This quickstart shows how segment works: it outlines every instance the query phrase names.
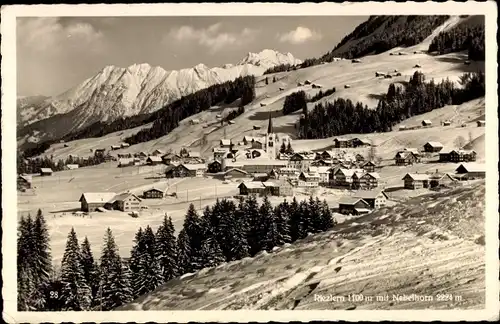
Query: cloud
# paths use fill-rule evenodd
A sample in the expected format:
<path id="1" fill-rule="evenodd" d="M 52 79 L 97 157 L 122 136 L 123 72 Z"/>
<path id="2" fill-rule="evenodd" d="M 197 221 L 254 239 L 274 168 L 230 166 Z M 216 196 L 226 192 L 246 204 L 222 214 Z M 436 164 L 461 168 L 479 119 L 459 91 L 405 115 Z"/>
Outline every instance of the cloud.
<path id="1" fill-rule="evenodd" d="M 17 25 L 17 38 L 18 46 L 23 50 L 27 50 L 34 53 L 41 53 L 49 55 L 59 54 L 70 51 L 78 51 L 82 53 L 100 51 L 103 45 L 103 34 L 94 28 L 91 24 L 79 22 L 66 25 L 61 24 L 59 18 L 45 17 L 37 18 L 18 18 Z"/>
<path id="2" fill-rule="evenodd" d="M 280 42 L 287 42 L 293 44 L 300 44 L 309 41 L 314 41 L 319 40 L 323 37 L 319 32 L 313 31 L 306 27 L 298 26 L 295 30 L 282 34 L 278 34 L 278 38 Z"/>
<path id="3" fill-rule="evenodd" d="M 183 26 L 172 29 L 165 37 L 164 42 L 168 44 L 172 39 L 178 42 L 195 42 L 200 45 L 205 47 L 213 54 L 229 46 L 239 46 L 253 40 L 258 33 L 258 30 L 247 28 L 245 28 L 239 32 L 225 32 L 221 31 L 222 23 L 217 23 L 207 27 L 207 28 L 196 29 L 190 26 Z"/>

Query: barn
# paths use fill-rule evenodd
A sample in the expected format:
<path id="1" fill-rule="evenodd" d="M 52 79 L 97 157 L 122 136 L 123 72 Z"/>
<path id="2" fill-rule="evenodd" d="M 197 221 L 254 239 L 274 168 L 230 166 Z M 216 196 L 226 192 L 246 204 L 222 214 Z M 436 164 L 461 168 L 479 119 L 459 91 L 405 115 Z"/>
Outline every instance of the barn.
<path id="1" fill-rule="evenodd" d="M 262 182 L 252 181 L 248 182 L 245 182 L 241 183 L 238 187 L 240 190 L 240 195 L 249 195 L 251 194 L 260 195 L 264 194 L 265 190 L 265 187 Z"/>
<path id="2" fill-rule="evenodd" d="M 50 168 L 41 168 L 40 171 L 40 175 L 43 176 L 52 176 L 53 172 L 54 171 Z"/>
<path id="3" fill-rule="evenodd" d="M 156 188 L 152 188 L 143 192 L 143 198 L 148 199 L 160 199 L 164 197 L 164 193 L 163 191 Z"/>
<path id="4" fill-rule="evenodd" d="M 113 192 L 88 192 L 82 194 L 79 200 L 81 204 L 81 211 L 88 212 L 93 212 L 102 207 L 107 208 L 111 207 L 110 201 L 117 195 Z"/>
<path id="5" fill-rule="evenodd" d="M 428 152 L 433 153 L 439 152 L 442 150 L 444 146 L 439 142 L 428 142 L 423 146 L 424 148 L 424 152 Z"/>
<path id="6" fill-rule="evenodd" d="M 404 188 L 406 189 L 410 189 L 414 190 L 415 189 L 428 188 L 429 186 L 429 175 L 425 174 L 413 173 L 407 173 L 402 179 L 404 182 Z"/>
<path id="7" fill-rule="evenodd" d="M 457 175 L 461 178 L 471 179 L 482 178 L 484 179 L 486 174 L 486 168 L 485 164 L 475 163 L 462 163 L 455 171 Z"/>
<path id="8" fill-rule="evenodd" d="M 339 202 L 339 208 L 338 206 L 339 213 L 347 215 L 356 215 L 369 213 L 371 211 L 371 207 L 370 204 L 363 199 L 354 197 L 346 197 Z"/>

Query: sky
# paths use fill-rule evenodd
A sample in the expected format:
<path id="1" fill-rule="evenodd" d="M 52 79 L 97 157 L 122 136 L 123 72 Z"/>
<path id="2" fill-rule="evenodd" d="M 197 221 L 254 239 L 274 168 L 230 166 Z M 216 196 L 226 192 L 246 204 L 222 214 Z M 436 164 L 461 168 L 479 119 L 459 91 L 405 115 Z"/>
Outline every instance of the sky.
<path id="1" fill-rule="evenodd" d="M 259 52 L 264 49 L 272 49 L 285 53 L 289 52 L 298 58 L 303 59 L 320 56 L 329 51 L 346 35 L 369 16 L 334 16 L 290 17 L 283 16 L 269 17 L 222 17 L 218 17 L 29 17 L 17 18 L 17 92 L 19 96 L 42 95 L 50 96 L 62 93 L 97 73 L 107 65 L 126 67 L 136 63 L 147 63 L 153 66 L 160 66 L 166 70 L 175 70 L 192 67 L 200 63 L 212 67 L 238 63 L 249 52 Z"/>

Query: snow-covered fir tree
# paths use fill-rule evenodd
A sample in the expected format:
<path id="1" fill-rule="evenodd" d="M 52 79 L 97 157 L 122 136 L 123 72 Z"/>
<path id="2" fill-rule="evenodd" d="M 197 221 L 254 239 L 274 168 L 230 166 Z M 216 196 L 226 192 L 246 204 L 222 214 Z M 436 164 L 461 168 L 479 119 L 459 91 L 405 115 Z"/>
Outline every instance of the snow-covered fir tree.
<path id="1" fill-rule="evenodd" d="M 326 200 L 324 200 L 321 204 L 320 206 L 321 210 L 320 209 L 321 217 L 321 225 L 320 230 L 322 231 L 326 231 L 332 229 L 337 223 L 335 219 L 333 218 L 332 213 Z"/>
<path id="2" fill-rule="evenodd" d="M 183 248 L 183 251 L 188 253 L 188 259 L 187 272 L 195 271 L 201 269 L 201 245 L 203 232 L 201 228 L 201 223 L 200 218 L 193 204 L 190 204 L 184 221 L 183 228 L 184 232 L 187 237 L 187 241 L 189 245 L 189 249 Z"/>
<path id="3" fill-rule="evenodd" d="M 233 243 L 231 246 L 231 250 L 232 260 L 239 260 L 249 255 L 249 247 L 247 239 L 248 229 L 248 222 L 245 216 L 245 204 L 243 199 L 240 199 L 238 206 L 234 214 L 234 222 Z"/>
<path id="4" fill-rule="evenodd" d="M 99 281 L 100 275 L 98 266 L 94 259 L 90 243 L 86 236 L 81 245 L 81 263 L 85 279 L 91 290 L 92 294 L 92 306 L 96 306 L 97 302 L 97 294 L 99 287 Z"/>
<path id="5" fill-rule="evenodd" d="M 137 262 L 135 270 L 133 274 L 133 285 L 134 294 L 138 296 L 145 294 L 156 289 L 159 285 L 163 283 L 163 278 L 160 266 L 155 256 L 155 236 L 150 226 L 147 226 L 139 240 L 136 244 L 138 248 L 134 250 L 137 253 L 135 262 Z"/>
<path id="6" fill-rule="evenodd" d="M 302 215 L 301 209 L 299 204 L 295 197 L 294 197 L 290 205 L 289 213 L 290 215 L 290 232 L 291 240 L 292 242 L 303 237 L 304 233 Z"/>
<path id="7" fill-rule="evenodd" d="M 247 219 L 248 223 L 247 241 L 248 241 L 250 257 L 262 250 L 262 243 L 260 235 L 259 237 L 261 222 L 261 218 L 259 214 L 259 206 L 256 199 L 254 195 L 250 195 L 245 202 L 245 218 Z"/>
<path id="8" fill-rule="evenodd" d="M 18 228 L 17 255 L 17 282 L 18 292 L 17 297 L 18 311 L 24 311 L 35 310 L 34 303 L 32 297 L 36 288 L 35 277 L 36 273 L 34 270 L 32 261 L 34 252 L 33 228 L 34 226 L 33 220 L 29 214 L 26 218 L 22 217 L 19 223 Z"/>
<path id="9" fill-rule="evenodd" d="M 63 301 L 63 306 L 62 310 L 69 311 L 78 311 L 87 310 L 91 307 L 92 295 L 91 289 L 86 281 L 82 264 L 82 257 L 77 237 L 73 227 L 68 236 L 66 246 L 61 265 L 61 279 L 62 287 L 60 299 Z"/>
<path id="10" fill-rule="evenodd" d="M 289 214 L 290 206 L 286 200 L 277 206 L 276 206 L 274 210 L 275 216 L 276 226 L 278 234 L 277 241 L 277 245 L 282 245 L 286 243 L 291 243 L 290 231 L 289 218 Z"/>
<path id="11" fill-rule="evenodd" d="M 130 283 L 130 277 L 127 269 L 123 265 L 112 232 L 108 227 L 105 234 L 103 247 L 100 262 L 100 287 L 98 295 L 99 303 L 99 309 L 106 310 L 110 310 L 131 301 L 132 299 L 132 291 Z"/>
<path id="12" fill-rule="evenodd" d="M 177 256 L 178 274 L 180 275 L 194 271 L 190 261 L 191 250 L 190 247 L 190 240 L 184 228 L 178 233 L 177 244 Z"/>
<path id="13" fill-rule="evenodd" d="M 33 245 L 32 247 L 34 251 L 31 262 L 32 262 L 33 270 L 35 274 L 34 281 L 37 288 L 32 296 L 35 303 L 35 308 L 39 310 L 43 310 L 46 303 L 46 299 L 45 292 L 50 280 L 50 277 L 52 269 L 52 260 L 50 248 L 50 240 L 46 221 L 41 210 L 39 208 L 34 222 L 33 231 Z"/>
<path id="14" fill-rule="evenodd" d="M 278 246 L 278 236 L 277 225 L 275 219 L 275 215 L 271 204 L 268 197 L 265 196 L 262 204 L 259 209 L 259 213 L 261 217 L 259 232 L 258 236 L 259 236 L 261 243 L 262 250 L 271 251 L 273 247 Z"/>
<path id="15" fill-rule="evenodd" d="M 201 255 L 201 261 L 202 267 L 214 267 L 226 261 L 226 259 L 217 241 L 216 236 L 212 228 L 209 227 L 205 234 L 206 235 L 204 241 L 202 242 Z"/>
<path id="16" fill-rule="evenodd" d="M 156 231 L 156 245 L 155 250 L 158 263 L 160 267 L 160 271 L 164 282 L 172 279 L 176 277 L 178 273 L 177 254 L 177 248 L 174 225 L 173 226 L 171 217 L 165 216 L 163 222 Z"/>

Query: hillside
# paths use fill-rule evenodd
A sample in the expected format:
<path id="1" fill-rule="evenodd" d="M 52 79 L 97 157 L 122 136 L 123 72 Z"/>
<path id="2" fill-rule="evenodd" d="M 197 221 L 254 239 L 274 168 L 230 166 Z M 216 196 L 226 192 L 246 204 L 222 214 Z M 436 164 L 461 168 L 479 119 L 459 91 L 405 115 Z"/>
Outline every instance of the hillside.
<path id="1" fill-rule="evenodd" d="M 248 309 L 258 310 L 275 309 L 295 309 L 299 310 L 316 309 L 479 309 L 484 307 L 485 294 L 484 280 L 485 276 L 484 226 L 485 188 L 484 183 L 456 189 L 451 192 L 432 194 L 414 198 L 390 208 L 383 208 L 371 214 L 342 223 L 329 232 L 312 236 L 293 244 L 277 248 L 270 254 L 262 252 L 255 257 L 224 264 L 170 281 L 153 292 L 141 297 L 117 310 L 225 310 Z M 433 296 L 433 301 L 393 301 L 393 294 L 408 295 Z M 374 298 L 356 302 L 346 300 L 349 294 L 360 294 Z M 318 301 L 318 297 L 333 295 L 346 298 L 335 302 Z M 452 300 L 436 300 L 439 292 L 453 295 Z M 388 295 L 388 299 L 376 300 L 374 296 Z"/>
<path id="2" fill-rule="evenodd" d="M 296 64 L 302 62 L 289 53 L 283 54 L 270 50 L 264 50 L 259 53 L 249 53 L 236 65 L 228 64 L 222 67 L 209 68 L 203 64 L 199 64 L 192 68 L 175 71 L 167 71 L 160 67 L 153 67 L 148 64 L 135 64 L 125 68 L 110 66 L 105 67 L 95 75 L 80 84 L 53 98 L 40 98 L 31 102 L 18 105 L 18 139 L 21 144 L 26 141 L 37 142 L 43 140 L 61 137 L 69 132 L 78 130 L 97 121 L 110 122 L 118 118 L 150 113 L 155 111 L 169 103 L 182 97 L 213 85 L 236 79 L 240 76 L 253 75 L 262 75 L 266 69 L 275 65 L 286 63 Z"/>

